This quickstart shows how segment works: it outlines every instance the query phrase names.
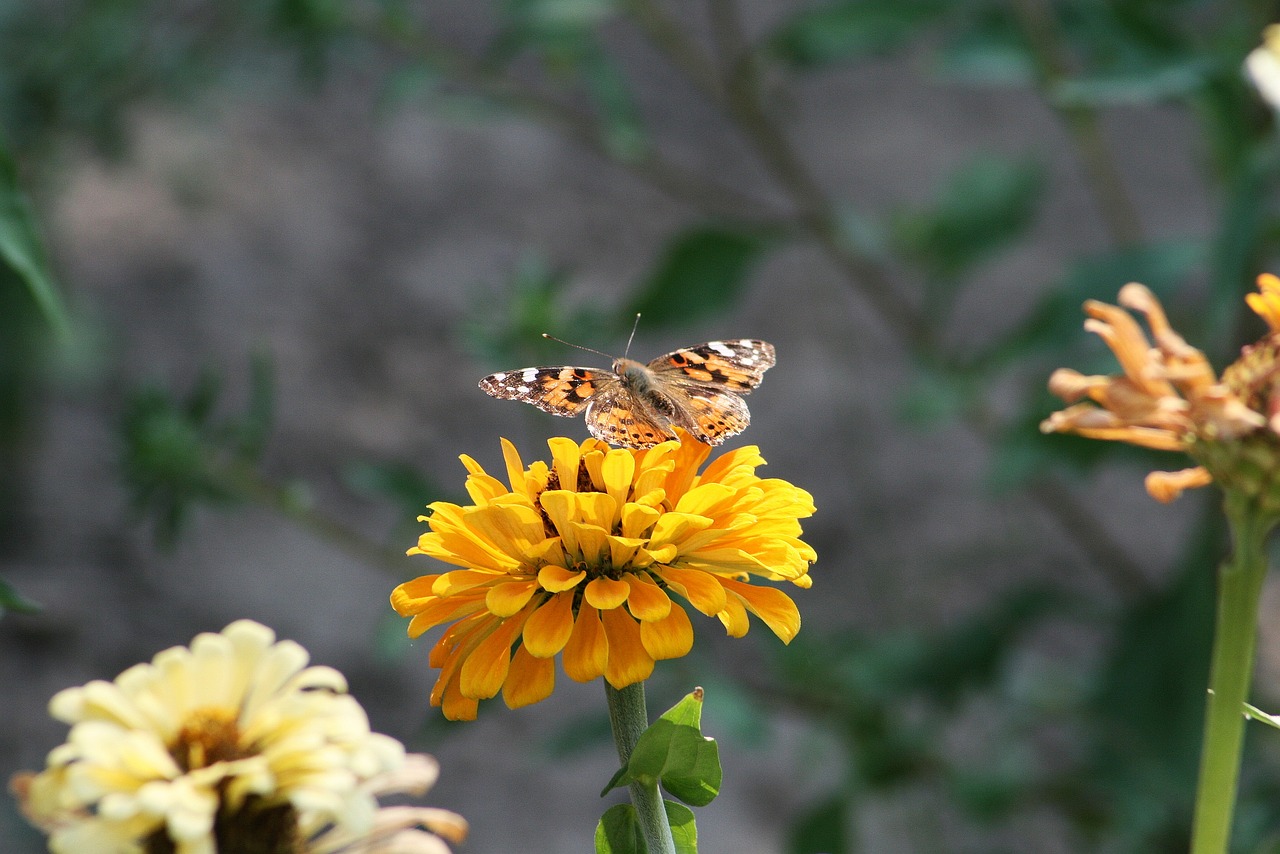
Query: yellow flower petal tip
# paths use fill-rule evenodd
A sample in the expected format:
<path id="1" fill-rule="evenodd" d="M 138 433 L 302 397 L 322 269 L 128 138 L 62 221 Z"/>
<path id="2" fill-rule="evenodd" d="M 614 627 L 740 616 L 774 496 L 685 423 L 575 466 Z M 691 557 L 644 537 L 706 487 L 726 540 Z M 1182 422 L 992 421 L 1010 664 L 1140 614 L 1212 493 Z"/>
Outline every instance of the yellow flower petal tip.
<path id="1" fill-rule="evenodd" d="M 745 633 L 751 613 L 786 642 L 799 630 L 799 611 L 785 592 L 750 580 L 788 581 L 805 590 L 812 583 L 807 570 L 817 554 L 803 541 L 800 521 L 815 512 L 811 495 L 784 480 L 759 478 L 754 471 L 765 462 L 753 445 L 730 451 L 707 463 L 711 449 L 681 434 L 681 440 L 646 449 L 612 449 L 593 438 L 580 444 L 564 437 L 549 440 L 551 461 L 524 465 L 513 444 L 502 440 L 506 485 L 465 456 L 469 505 L 435 504 L 417 551 L 463 569 L 405 582 L 391 596 L 396 612 L 411 619 L 410 634 L 447 625 L 431 652 L 431 664 L 441 670 L 430 700 L 452 719 L 474 719 L 479 701 L 500 693 L 511 708 L 544 700 L 554 689 L 554 658 L 560 654 L 566 675 L 579 682 L 604 677 L 617 689 L 648 678 L 656 661 L 686 655 L 693 646 L 693 629 L 685 605 L 720 619 L 732 635 Z"/>

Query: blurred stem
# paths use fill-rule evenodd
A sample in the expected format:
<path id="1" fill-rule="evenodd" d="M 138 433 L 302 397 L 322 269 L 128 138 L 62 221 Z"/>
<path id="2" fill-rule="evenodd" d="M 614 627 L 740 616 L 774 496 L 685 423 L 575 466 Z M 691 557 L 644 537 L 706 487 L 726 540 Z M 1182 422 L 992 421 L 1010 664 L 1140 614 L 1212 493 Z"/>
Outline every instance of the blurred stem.
<path id="1" fill-rule="evenodd" d="M 1058 30 L 1051 6 L 1044 0 L 1012 0 L 1012 7 L 1029 42 L 1046 102 L 1061 118 L 1075 147 L 1084 170 L 1088 187 L 1095 200 L 1112 243 L 1119 246 L 1134 245 L 1142 241 L 1141 223 L 1136 207 L 1125 190 L 1121 174 L 1112 156 L 1096 110 L 1084 105 L 1064 105 L 1055 100 L 1053 89 L 1070 77 L 1070 62 Z"/>
<path id="2" fill-rule="evenodd" d="M 1199 778 L 1192 835 L 1192 854 L 1224 854 L 1228 849 L 1238 782 L 1245 722 L 1245 707 L 1252 676 L 1257 632 L 1258 602 L 1267 567 L 1265 549 L 1266 537 L 1277 521 L 1276 515 L 1261 512 L 1255 503 L 1231 490 L 1226 495 L 1225 507 L 1233 541 L 1233 554 L 1220 568 L 1216 620 Z"/>
<path id="3" fill-rule="evenodd" d="M 269 507 L 292 521 L 317 538 L 333 545 L 360 561 L 386 570 L 399 578 L 405 577 L 408 568 L 404 552 L 385 547 L 366 537 L 356 529 L 318 511 L 300 497 L 296 491 L 266 478 L 251 464 L 244 462 L 232 462 L 209 467 L 228 489 L 254 503 Z"/>
<path id="4" fill-rule="evenodd" d="M 606 680 L 605 685 L 611 727 L 621 764 L 626 765 L 641 735 L 648 726 L 648 722 L 643 681 L 621 689 L 614 689 Z M 669 822 L 657 783 L 648 785 L 633 781 L 629 786 L 630 795 L 650 854 L 675 854 L 676 850 Z"/>

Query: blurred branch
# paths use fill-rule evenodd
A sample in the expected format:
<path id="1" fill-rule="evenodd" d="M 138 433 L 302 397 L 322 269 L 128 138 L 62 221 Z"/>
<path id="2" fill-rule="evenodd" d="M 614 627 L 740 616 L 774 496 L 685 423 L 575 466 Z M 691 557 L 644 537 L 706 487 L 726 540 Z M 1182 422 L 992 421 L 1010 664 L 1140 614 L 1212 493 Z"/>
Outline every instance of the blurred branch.
<path id="1" fill-rule="evenodd" d="M 751 220 L 749 212 L 767 209 L 767 203 L 726 184 L 706 177 L 664 158 L 651 148 L 638 155 L 623 156 L 609 145 L 592 114 L 565 104 L 510 76 L 487 66 L 424 31 L 389 25 L 380 21 L 360 24 L 369 36 L 437 69 L 452 79 L 491 100 L 554 130 L 608 160 L 621 166 L 671 197 L 697 207 L 710 210 L 720 216 Z M 764 216 L 759 223 L 767 226 L 773 217 Z"/>
<path id="2" fill-rule="evenodd" d="M 1052 93 L 1055 88 L 1070 77 L 1070 61 L 1053 16 L 1053 11 L 1044 0 L 1011 0 L 1012 9 L 1028 40 L 1037 69 L 1042 94 L 1048 105 L 1062 118 L 1085 172 L 1087 184 L 1102 217 L 1111 242 L 1117 246 L 1134 245 L 1142 240 L 1141 221 L 1135 206 L 1124 188 L 1122 177 L 1108 146 L 1097 112 L 1087 105 L 1065 105 L 1057 102 Z"/>
<path id="3" fill-rule="evenodd" d="M 895 288 L 891 273 L 879 261 L 861 254 L 842 239 L 834 206 L 794 149 L 782 129 L 765 110 L 757 66 L 753 55 L 742 38 L 734 0 L 715 0 L 714 23 L 721 56 L 738 58 L 729 62 L 732 73 L 723 87 L 705 87 L 700 74 L 693 82 L 714 99 L 722 89 L 721 105 L 739 124 L 776 179 L 791 195 L 801 228 L 809 233 L 915 356 L 932 365 L 949 362 L 927 321 L 927 311 L 918 310 Z M 1150 587 L 1142 570 L 1087 509 L 1058 482 L 1046 477 L 1027 486 L 1028 494 L 1069 532 L 1091 560 L 1123 595 L 1132 595 Z M 646 9 L 641 25 L 662 49 L 686 53 L 692 49 L 686 40 L 672 41 L 670 34 L 678 27 L 653 0 L 629 0 L 628 6 Z M 991 440 L 989 411 L 979 403 L 965 418 L 966 426 L 986 442 Z M 698 61 L 700 68 L 710 61 Z"/>
<path id="4" fill-rule="evenodd" d="M 386 547 L 370 539 L 359 531 L 315 509 L 293 489 L 268 479 L 251 463 L 236 460 L 214 469 L 214 474 L 228 490 L 245 498 L 256 504 L 271 508 L 317 538 L 333 545 L 359 561 L 384 569 L 398 578 L 404 578 L 413 571 L 403 551 Z"/>

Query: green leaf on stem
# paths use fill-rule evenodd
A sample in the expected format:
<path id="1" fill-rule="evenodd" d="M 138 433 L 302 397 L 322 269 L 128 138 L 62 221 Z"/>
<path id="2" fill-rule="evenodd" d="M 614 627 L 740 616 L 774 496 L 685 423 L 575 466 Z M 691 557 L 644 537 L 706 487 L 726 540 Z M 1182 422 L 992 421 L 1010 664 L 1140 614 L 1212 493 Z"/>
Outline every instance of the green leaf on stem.
<path id="1" fill-rule="evenodd" d="M 1043 185 L 1043 172 L 1034 162 L 988 155 L 975 158 L 950 177 L 931 206 L 923 210 L 898 214 L 894 226 L 894 239 L 899 252 L 938 279 L 955 279 L 1008 246 L 1025 233 L 1033 221 Z"/>
<path id="2" fill-rule="evenodd" d="M 647 848 L 634 805 L 627 803 L 612 806 L 602 816 L 597 825 L 594 840 L 596 854 L 646 854 Z"/>
<path id="3" fill-rule="evenodd" d="M 594 841 L 596 854 L 647 854 L 648 850 L 634 806 L 628 803 L 615 805 L 606 811 L 597 825 Z M 694 813 L 685 806 L 665 799 L 663 804 L 671 830 L 677 854 L 697 854 L 697 834 Z"/>
<path id="4" fill-rule="evenodd" d="M 617 772 L 604 789 L 602 795 L 614 788 L 636 782 L 646 785 L 659 783 L 674 796 L 692 806 L 705 806 L 718 795 L 722 779 L 722 774 L 716 741 L 701 734 L 702 688 L 692 692 L 660 717 L 642 733 L 627 764 Z"/>
<path id="5" fill-rule="evenodd" d="M 845 0 L 802 10 L 778 28 L 770 41 L 773 54 L 796 69 L 815 69 L 838 63 L 890 52 L 903 46 L 920 30 L 941 15 L 950 5 L 942 0 Z"/>
<path id="6" fill-rule="evenodd" d="M 678 235 L 667 247 L 656 268 L 642 285 L 629 307 L 629 314 L 642 313 L 646 324 L 672 325 L 693 323 L 728 310 L 744 288 L 750 274 L 768 243 L 762 237 L 717 226 L 701 226 Z"/>
<path id="7" fill-rule="evenodd" d="M 27 290 L 33 300 L 40 309 L 47 323 L 59 334 L 65 336 L 69 329 L 68 315 L 48 262 L 35 218 L 28 201 L 19 184 L 16 165 L 6 145 L 0 143 L 0 260 L 16 277 Z"/>

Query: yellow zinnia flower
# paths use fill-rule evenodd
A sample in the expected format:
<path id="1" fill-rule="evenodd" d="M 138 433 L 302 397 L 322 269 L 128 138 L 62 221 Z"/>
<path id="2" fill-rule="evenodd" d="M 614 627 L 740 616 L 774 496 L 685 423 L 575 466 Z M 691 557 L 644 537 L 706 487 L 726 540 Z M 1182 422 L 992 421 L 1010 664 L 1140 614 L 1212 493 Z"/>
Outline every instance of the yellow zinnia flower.
<path id="1" fill-rule="evenodd" d="M 420 813 L 410 817 L 378 808 L 377 795 L 424 788 L 436 779 L 434 759 L 406 754 L 397 740 L 370 731 L 364 710 L 346 691 L 345 679 L 331 667 L 307 667 L 308 655 L 297 643 L 276 640 L 270 628 L 242 619 L 218 634 L 199 634 L 189 647 L 173 647 L 119 675 L 113 682 L 97 681 L 58 693 L 49 704 L 52 716 L 72 726 L 66 743 L 51 751 L 44 772 L 18 774 L 11 783 L 28 818 L 50 834 L 50 850 L 58 854 L 142 854 L 157 851 L 193 854 L 239 851 L 290 854 L 349 851 L 352 838 L 369 842 L 361 851 L 389 850 L 381 843 L 405 833 L 438 842 L 415 827 L 426 827 L 456 841 L 465 831 L 465 822 L 451 814 Z"/>
<path id="2" fill-rule="evenodd" d="M 1142 285 L 1131 283 L 1120 290 L 1119 305 L 1146 316 L 1154 347 L 1134 318 L 1122 308 L 1091 300 L 1085 303 L 1086 329 L 1099 335 L 1112 348 L 1124 371 L 1124 376 L 1087 376 L 1066 368 L 1054 372 L 1048 384 L 1051 391 L 1073 405 L 1048 417 L 1040 426 L 1043 432 L 1070 432 L 1092 438 L 1116 440 L 1154 449 L 1186 452 L 1200 465 L 1177 472 L 1152 472 L 1145 481 L 1149 495 L 1163 502 L 1174 500 L 1185 490 L 1213 482 L 1280 509 L 1280 485 L 1274 479 L 1280 468 L 1280 395 L 1272 396 L 1280 379 L 1280 278 L 1266 273 L 1258 278 L 1259 293 L 1246 295 L 1247 304 L 1268 324 L 1269 332 L 1255 344 L 1245 347 L 1239 359 L 1217 377 L 1204 354 L 1184 341 L 1171 327 L 1156 296 Z M 1087 396 L 1092 402 L 1074 403 Z"/>
<path id="3" fill-rule="evenodd" d="M 464 455 L 471 506 L 437 502 L 423 518 L 431 528 L 408 553 L 427 555 L 464 569 L 416 578 L 397 587 L 390 598 L 397 613 L 412 618 L 407 630 L 413 638 L 438 625 L 452 622 L 430 652 L 430 665 L 442 669 L 430 699 L 451 719 L 474 719 L 479 701 L 501 692 L 512 709 L 546 699 L 554 688 L 554 658 L 559 653 L 567 676 L 582 683 L 602 676 L 617 689 L 648 679 L 656 660 L 682 657 L 693 647 L 692 625 L 683 607 L 672 599 L 673 592 L 700 612 L 718 617 L 732 636 L 744 636 L 752 612 L 787 643 L 800 629 L 800 612 L 781 590 L 749 584 L 750 576 L 809 587 L 808 567 L 817 555 L 802 539 L 799 520 L 815 512 L 810 494 L 782 480 L 758 478 L 754 472 L 764 461 L 754 445 L 723 454 L 698 474 L 711 449 L 682 433 L 680 442 L 666 442 L 649 449 L 613 449 L 599 440 L 549 439 L 552 462 L 524 466 L 512 443 L 501 440 L 509 486 L 486 473 L 473 459 Z"/>

